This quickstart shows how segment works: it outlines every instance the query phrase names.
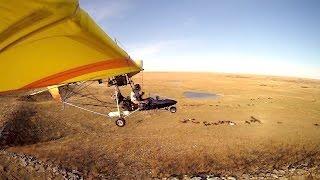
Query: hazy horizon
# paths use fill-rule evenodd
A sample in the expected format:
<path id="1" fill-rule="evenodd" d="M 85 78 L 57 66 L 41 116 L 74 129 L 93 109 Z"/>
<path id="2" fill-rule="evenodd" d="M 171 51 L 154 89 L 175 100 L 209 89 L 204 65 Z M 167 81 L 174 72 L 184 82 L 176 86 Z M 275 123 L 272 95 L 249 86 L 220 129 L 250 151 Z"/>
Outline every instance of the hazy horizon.
<path id="1" fill-rule="evenodd" d="M 177 1 L 113 0 L 106 1 L 102 0 L 80 0 L 81 5 L 110 36 L 116 38 L 133 59 L 143 59 L 145 71 L 164 71 L 177 72 L 181 71 L 204 72 L 217 72 L 298 77 L 320 79 L 320 22 L 320 1 L 312 0 L 305 1 L 299 0 L 263 0 L 259 1 L 251 0 L 202 0 L 198 1 L 184 0 Z"/>
<path id="2" fill-rule="evenodd" d="M 320 78 L 305 77 L 297 76 L 291 75 L 293 76 L 287 75 L 280 75 L 264 74 L 246 73 L 231 72 L 227 72 L 209 71 L 182 71 L 184 70 L 179 71 L 175 71 L 157 70 L 144 70 L 144 72 L 149 73 L 200 73 L 217 74 L 223 74 L 234 75 L 247 76 L 245 75 L 252 76 L 262 76 L 271 77 L 288 78 L 306 79 L 313 80 L 320 80 Z"/>

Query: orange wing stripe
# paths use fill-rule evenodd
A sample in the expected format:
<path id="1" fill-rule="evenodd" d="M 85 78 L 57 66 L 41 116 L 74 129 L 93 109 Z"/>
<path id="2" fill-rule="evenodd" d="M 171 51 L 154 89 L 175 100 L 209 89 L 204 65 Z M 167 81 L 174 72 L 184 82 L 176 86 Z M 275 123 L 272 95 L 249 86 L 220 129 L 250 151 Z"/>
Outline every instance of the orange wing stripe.
<path id="1" fill-rule="evenodd" d="M 135 67 L 135 65 L 132 61 L 125 58 L 120 58 L 122 59 L 114 59 L 100 62 L 87 65 L 79 67 L 59 73 L 52 75 L 34 82 L 21 88 L 22 89 L 27 89 L 43 87 L 54 85 L 61 83 L 69 79 L 86 74 L 98 71 L 102 71 L 103 70 L 120 68 L 125 67 Z"/>

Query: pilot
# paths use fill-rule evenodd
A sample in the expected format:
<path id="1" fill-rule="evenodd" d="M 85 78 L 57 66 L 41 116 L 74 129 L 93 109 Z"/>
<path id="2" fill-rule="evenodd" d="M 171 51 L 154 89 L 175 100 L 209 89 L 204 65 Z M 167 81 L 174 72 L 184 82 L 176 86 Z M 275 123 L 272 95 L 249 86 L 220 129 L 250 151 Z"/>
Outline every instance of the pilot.
<path id="1" fill-rule="evenodd" d="M 135 104 L 138 104 L 140 108 L 147 104 L 148 102 L 148 100 L 147 99 L 143 99 L 142 97 L 144 94 L 144 92 L 141 92 L 141 88 L 139 84 L 135 84 L 130 95 L 130 97 L 131 101 Z"/>

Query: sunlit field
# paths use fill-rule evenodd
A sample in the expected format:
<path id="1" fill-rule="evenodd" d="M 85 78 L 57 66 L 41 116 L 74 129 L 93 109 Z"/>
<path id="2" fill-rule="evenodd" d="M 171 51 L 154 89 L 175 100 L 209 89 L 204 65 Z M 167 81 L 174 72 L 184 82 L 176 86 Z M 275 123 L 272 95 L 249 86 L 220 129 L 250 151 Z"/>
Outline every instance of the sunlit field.
<path id="1" fill-rule="evenodd" d="M 2 177 L 17 178 L 27 177 L 41 179 L 50 177 L 59 179 L 63 178 L 63 173 L 51 170 L 56 166 L 68 172 L 73 171 L 86 178 L 153 178 L 195 176 L 213 175 L 219 177 L 226 177 L 230 176 L 243 179 L 262 176 L 273 178 L 278 177 L 289 177 L 320 178 L 319 173 L 320 156 L 319 152 L 320 138 L 320 81 L 303 79 L 245 75 L 197 73 L 147 73 L 136 75 L 134 80 L 142 85 L 146 95 L 158 96 L 174 99 L 178 101 L 176 114 L 163 110 L 139 112 L 125 119 L 127 123 L 125 127 L 117 127 L 112 119 L 97 115 L 68 106 L 64 106 L 50 99 L 49 95 L 44 94 L 30 99 L 25 97 L 23 93 L 0 96 L 0 121 L 2 128 L 1 144 L 4 149 L 0 156 L 0 170 Z M 91 106 L 90 108 L 106 113 L 115 109 L 114 101 L 110 97 L 114 89 L 95 83 L 87 89 L 96 96 L 111 103 L 109 107 L 105 108 Z M 9 153 L 31 156 L 45 164 L 40 166 L 21 163 L 19 157 L 7 155 Z M 213 93 L 216 97 L 184 97 L 186 91 L 200 93 Z M 123 89 L 123 95 L 129 95 L 129 87 Z"/>

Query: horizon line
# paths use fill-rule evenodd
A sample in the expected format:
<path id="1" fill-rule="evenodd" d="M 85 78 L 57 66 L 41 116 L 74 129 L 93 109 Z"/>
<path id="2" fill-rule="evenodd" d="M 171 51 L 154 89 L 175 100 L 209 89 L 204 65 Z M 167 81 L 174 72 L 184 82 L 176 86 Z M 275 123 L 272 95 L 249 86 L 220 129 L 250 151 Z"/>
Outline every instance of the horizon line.
<path id="1" fill-rule="evenodd" d="M 293 78 L 300 79 L 313 80 L 320 81 L 320 76 L 318 77 L 306 77 L 290 75 L 285 75 L 267 74 L 260 74 L 252 73 L 234 72 L 229 72 L 211 71 L 192 71 L 174 70 L 175 71 L 169 70 L 144 70 L 140 72 L 153 73 L 204 73 L 221 74 L 228 74 L 241 75 L 258 76 L 276 77 L 281 78 Z"/>

